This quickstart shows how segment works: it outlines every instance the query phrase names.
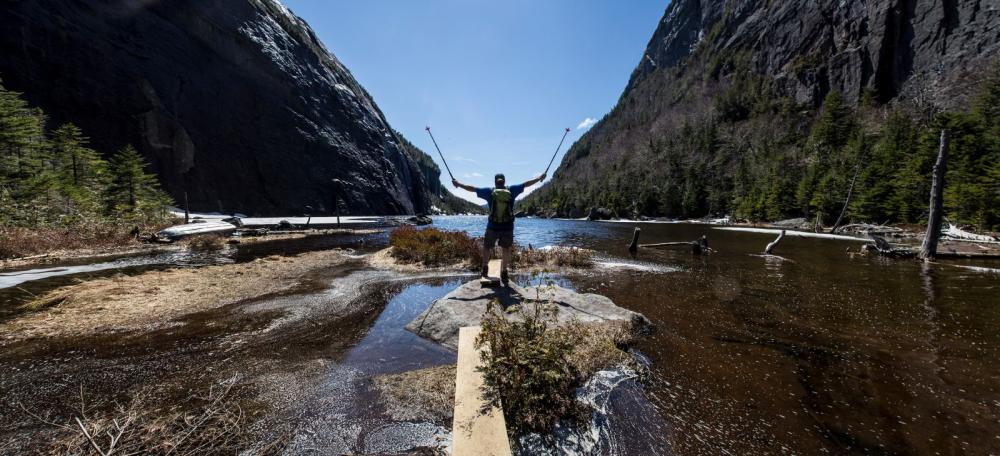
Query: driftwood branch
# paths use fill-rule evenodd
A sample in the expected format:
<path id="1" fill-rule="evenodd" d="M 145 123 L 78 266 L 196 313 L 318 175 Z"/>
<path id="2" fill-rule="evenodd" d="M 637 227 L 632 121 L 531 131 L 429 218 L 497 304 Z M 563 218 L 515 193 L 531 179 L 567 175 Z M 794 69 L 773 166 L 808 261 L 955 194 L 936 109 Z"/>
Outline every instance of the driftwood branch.
<path id="1" fill-rule="evenodd" d="M 781 230 L 779 236 L 773 241 L 767 245 L 764 251 L 764 255 L 768 255 L 772 254 L 772 251 L 784 237 L 786 232 L 785 230 Z"/>
<path id="2" fill-rule="evenodd" d="M 109 454 L 102 449 L 96 442 L 80 419 L 79 417 L 74 417 L 75 420 L 83 434 L 88 441 L 94 449 L 96 451 L 102 456 L 108 456 Z"/>
<path id="3" fill-rule="evenodd" d="M 881 255 L 894 258 L 909 258 L 914 256 L 915 252 L 909 248 L 895 247 L 882 237 L 875 234 L 869 233 L 872 243 L 864 246 L 863 248 L 863 252 L 873 249 Z"/>
<path id="4" fill-rule="evenodd" d="M 692 253 L 696 254 L 709 253 L 713 251 L 708 245 L 708 237 L 703 235 L 700 239 L 693 241 L 682 241 L 666 242 L 646 244 L 639 244 L 635 247 L 650 248 L 675 247 L 689 247 L 692 249 Z M 633 238 L 633 242 L 637 241 L 638 236 L 636 233 Z M 630 244 L 630 251 L 634 252 L 633 248 Z"/>

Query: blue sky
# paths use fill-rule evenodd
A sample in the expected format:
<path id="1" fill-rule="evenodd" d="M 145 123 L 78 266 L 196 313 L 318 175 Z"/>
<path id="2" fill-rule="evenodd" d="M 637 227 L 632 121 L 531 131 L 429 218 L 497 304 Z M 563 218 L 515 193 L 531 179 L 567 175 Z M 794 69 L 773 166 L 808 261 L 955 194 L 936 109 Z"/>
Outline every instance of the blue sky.
<path id="1" fill-rule="evenodd" d="M 521 182 L 543 171 L 566 126 L 572 129 L 552 168 L 557 166 L 563 153 L 585 130 L 584 119 L 599 119 L 615 105 L 670 0 L 510 0 L 501 2 L 480 0 L 282 0 L 293 12 L 308 22 L 323 42 L 372 95 L 392 126 L 441 164 L 423 127 L 430 125 L 456 178 L 465 183 L 478 186 L 491 186 L 493 173 L 504 172 L 509 183 Z M 442 165 L 443 181 L 456 195 L 475 201 L 473 194 L 451 187 Z"/>

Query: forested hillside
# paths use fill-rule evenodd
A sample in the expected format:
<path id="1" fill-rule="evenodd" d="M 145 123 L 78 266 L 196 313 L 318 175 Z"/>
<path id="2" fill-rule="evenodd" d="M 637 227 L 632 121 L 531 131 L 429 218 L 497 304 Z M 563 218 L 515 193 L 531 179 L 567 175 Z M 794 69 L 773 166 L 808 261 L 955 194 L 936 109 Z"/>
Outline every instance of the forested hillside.
<path id="1" fill-rule="evenodd" d="M 952 138 L 944 205 L 951 220 L 987 228 L 1000 226 L 1000 131 L 997 108 L 1000 101 L 998 62 L 1000 12 L 980 1 L 943 5 L 926 2 L 755 2 L 674 0 L 616 107 L 567 152 L 552 182 L 530 196 L 524 206 L 543 215 L 582 216 L 591 207 L 607 207 L 621 217 L 660 216 L 675 218 L 731 215 L 755 222 L 801 216 L 833 224 L 854 184 L 846 219 L 871 222 L 920 222 L 926 215 L 931 171 L 941 128 L 950 129 Z"/>

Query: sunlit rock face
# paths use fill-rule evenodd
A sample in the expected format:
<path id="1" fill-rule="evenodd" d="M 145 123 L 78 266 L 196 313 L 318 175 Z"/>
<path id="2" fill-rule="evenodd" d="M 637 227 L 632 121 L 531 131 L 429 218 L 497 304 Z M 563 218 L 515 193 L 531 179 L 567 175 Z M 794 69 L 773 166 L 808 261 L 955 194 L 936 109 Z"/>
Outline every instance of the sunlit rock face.
<path id="1" fill-rule="evenodd" d="M 106 154 L 132 143 L 147 157 L 169 193 L 180 202 L 186 190 L 193 209 L 260 214 L 297 213 L 311 205 L 315 213 L 332 212 L 334 177 L 345 182 L 339 193 L 350 212 L 377 214 L 410 213 L 427 210 L 427 184 L 414 159 L 403 153 L 397 137 L 372 99 L 341 63 L 320 43 L 308 25 L 275 0 L 39 0 L 5 2 L 0 11 L 0 77 L 8 89 L 24 92 L 29 101 L 51 115 L 53 122 L 71 121 L 82 128 L 97 149 Z"/>
<path id="2" fill-rule="evenodd" d="M 898 97 L 914 98 L 946 108 L 959 108 L 970 89 L 978 80 L 975 76 L 1000 56 L 1000 9 L 995 2 L 980 0 L 783 0 L 676 0 L 670 4 L 632 77 L 629 88 L 633 88 L 656 69 L 692 64 L 685 61 L 701 45 L 707 46 L 707 58 L 746 52 L 746 63 L 754 72 L 777 78 L 783 82 L 787 93 L 801 102 L 819 103 L 831 88 L 843 92 L 846 99 L 856 101 L 867 88 L 884 102 Z M 716 72 L 726 73 L 727 68 L 716 68 Z"/>

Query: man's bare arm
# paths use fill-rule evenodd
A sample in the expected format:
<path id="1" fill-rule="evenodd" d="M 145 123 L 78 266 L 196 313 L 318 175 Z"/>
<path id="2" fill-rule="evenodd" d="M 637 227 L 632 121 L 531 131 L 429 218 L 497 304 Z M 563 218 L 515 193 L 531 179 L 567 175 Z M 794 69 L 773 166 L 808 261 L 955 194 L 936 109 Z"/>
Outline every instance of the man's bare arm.
<path id="1" fill-rule="evenodd" d="M 524 187 L 528 187 L 533 185 L 544 180 L 547 176 L 544 172 L 538 176 L 534 178 L 530 179 L 522 184 Z"/>
<path id="2" fill-rule="evenodd" d="M 463 189 L 472 192 L 476 192 L 477 188 L 473 186 L 460 183 L 460 182 L 453 178 L 452 183 L 454 187 Z"/>

